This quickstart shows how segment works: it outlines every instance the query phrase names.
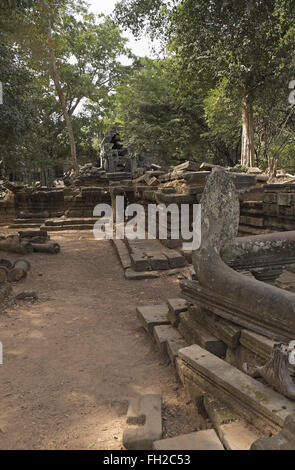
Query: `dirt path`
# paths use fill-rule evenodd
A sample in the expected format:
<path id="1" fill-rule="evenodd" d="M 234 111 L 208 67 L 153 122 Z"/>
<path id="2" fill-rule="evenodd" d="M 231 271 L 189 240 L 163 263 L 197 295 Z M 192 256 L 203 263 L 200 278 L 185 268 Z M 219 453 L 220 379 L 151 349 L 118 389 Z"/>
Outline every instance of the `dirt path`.
<path id="1" fill-rule="evenodd" d="M 91 232 L 64 232 L 52 237 L 61 244 L 62 250 L 58 256 L 35 254 L 28 256 L 32 264 L 32 269 L 27 279 L 13 286 L 16 293 L 30 288 L 38 292 L 40 300 L 33 304 L 27 301 L 20 302 L 0 315 L 0 340 L 3 344 L 4 364 L 0 366 L 0 449 L 122 449 L 121 439 L 125 423 L 128 400 L 138 394 L 163 393 L 165 435 L 171 436 L 195 430 L 199 427 L 198 418 L 193 405 L 188 405 L 183 389 L 176 380 L 173 368 L 165 365 L 155 347 L 139 325 L 135 313 L 135 305 L 161 302 L 178 294 L 178 281 L 174 278 L 139 281 L 126 281 L 110 241 L 95 241 Z M 0 252 L 0 257 L 8 255 Z"/>

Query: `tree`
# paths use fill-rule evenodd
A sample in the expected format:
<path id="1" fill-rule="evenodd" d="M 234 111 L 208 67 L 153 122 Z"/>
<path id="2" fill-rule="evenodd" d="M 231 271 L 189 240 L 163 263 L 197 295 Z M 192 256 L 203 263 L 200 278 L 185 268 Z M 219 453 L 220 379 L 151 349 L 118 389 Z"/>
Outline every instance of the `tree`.
<path id="1" fill-rule="evenodd" d="M 278 81 L 283 74 L 294 66 L 294 56 L 293 52 L 294 36 L 295 5 L 294 0 L 242 0 L 238 2 L 231 0 L 185 0 L 181 2 L 155 1 L 122 0 L 118 5 L 117 16 L 122 23 L 129 27 L 133 25 L 136 32 L 147 23 L 151 29 L 158 29 L 159 18 L 164 17 L 165 32 L 170 42 L 170 49 L 183 59 L 187 72 L 198 74 L 206 79 L 215 80 L 217 84 L 225 80 L 239 94 L 241 106 L 242 130 L 241 163 L 250 166 L 254 165 L 254 131 L 253 108 L 258 90 L 264 87 L 267 81 L 272 78 Z"/>
<path id="2" fill-rule="evenodd" d="M 167 161 L 178 158 L 198 158 L 198 153 L 197 149 L 201 147 L 200 135 L 207 128 L 202 116 L 202 110 L 200 106 L 200 99 L 196 90 L 187 98 L 180 94 L 177 65 L 177 61 L 171 59 L 153 60 L 145 58 L 140 60 L 132 72 L 127 76 L 126 81 L 119 85 L 113 98 L 115 111 L 114 116 L 111 116 L 110 122 L 119 126 L 122 142 L 132 155 L 136 155 L 146 153 L 151 154 L 159 161 Z"/>
<path id="3" fill-rule="evenodd" d="M 39 0 L 34 3 L 34 8 L 28 8 L 24 13 L 20 11 L 16 17 L 16 27 L 10 37 L 11 41 L 18 44 L 27 55 L 29 66 L 49 84 L 50 77 L 52 79 L 61 108 L 69 139 L 73 167 L 76 173 L 79 171 L 76 150 L 76 145 L 72 123 L 72 115 L 82 100 L 98 97 L 97 87 L 103 89 L 103 93 L 107 93 L 112 85 L 112 78 L 118 74 L 119 65 L 117 60 L 118 56 L 125 52 L 125 41 L 121 36 L 118 27 L 109 19 L 102 16 L 98 18 L 88 13 L 83 0 Z"/>

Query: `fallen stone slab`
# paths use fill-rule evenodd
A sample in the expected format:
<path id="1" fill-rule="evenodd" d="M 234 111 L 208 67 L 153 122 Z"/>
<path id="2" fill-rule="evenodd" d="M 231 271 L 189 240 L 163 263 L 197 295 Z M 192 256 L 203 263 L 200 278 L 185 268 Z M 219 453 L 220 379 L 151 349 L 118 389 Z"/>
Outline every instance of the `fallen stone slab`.
<path id="1" fill-rule="evenodd" d="M 236 414 L 231 411 L 224 405 L 208 396 L 205 396 L 203 401 L 204 407 L 222 443 L 227 450 L 250 450 L 251 446 L 260 436 L 257 430 L 250 426 Z"/>
<path id="2" fill-rule="evenodd" d="M 227 406 L 231 410 L 235 412 L 253 426 L 267 435 L 267 433 L 279 432 L 282 428 L 286 417 L 295 412 L 295 402 L 286 398 L 269 387 L 247 375 L 199 346 L 195 344 L 179 351 L 179 358 L 183 364 L 182 373 L 185 382 L 186 371 L 188 372 L 189 380 L 194 382 L 198 389 L 203 389 L 204 395 L 208 394 Z"/>
<path id="3" fill-rule="evenodd" d="M 185 450 L 224 450 L 224 448 L 216 433 L 213 429 L 209 429 L 175 437 L 157 441 L 154 442 L 153 447 L 154 450 L 172 450 L 176 451 Z"/>
<path id="4" fill-rule="evenodd" d="M 119 258 L 122 266 L 124 270 L 125 269 L 130 268 L 132 264 L 128 250 L 123 240 L 118 240 L 120 239 L 116 240 L 113 240 L 113 243 L 117 252 Z"/>
<path id="5" fill-rule="evenodd" d="M 196 343 L 203 348 L 217 356 L 224 358 L 226 354 L 226 346 L 224 342 L 214 336 L 207 330 L 196 322 L 192 315 L 188 312 L 184 312 L 179 314 L 180 321 L 179 324 L 178 329 L 181 334 L 188 344 L 192 344 Z"/>
<path id="6" fill-rule="evenodd" d="M 166 359 L 170 359 L 168 352 L 168 342 L 170 345 L 174 344 L 178 344 L 183 341 L 182 337 L 178 331 L 170 325 L 158 325 L 153 327 L 153 334 L 158 348 L 161 353 Z"/>
<path id="7" fill-rule="evenodd" d="M 168 306 L 165 304 L 159 304 L 161 305 L 142 306 L 138 306 L 136 310 L 137 316 L 141 324 L 148 333 L 153 334 L 153 327 L 160 325 L 169 325 L 169 321 L 167 316 L 168 314 Z"/>
<path id="8" fill-rule="evenodd" d="M 161 411 L 162 403 L 162 399 L 161 395 L 146 395 L 130 401 L 127 416 L 127 423 L 128 427 L 124 430 L 123 437 L 123 444 L 126 449 L 131 450 L 148 450 L 152 449 L 153 442 L 162 438 L 162 416 Z"/>
<path id="9" fill-rule="evenodd" d="M 187 311 L 188 305 L 187 301 L 181 298 L 175 298 L 171 299 L 167 300 L 169 310 L 168 317 L 173 327 L 178 327 L 179 321 L 179 314 L 183 312 Z"/>

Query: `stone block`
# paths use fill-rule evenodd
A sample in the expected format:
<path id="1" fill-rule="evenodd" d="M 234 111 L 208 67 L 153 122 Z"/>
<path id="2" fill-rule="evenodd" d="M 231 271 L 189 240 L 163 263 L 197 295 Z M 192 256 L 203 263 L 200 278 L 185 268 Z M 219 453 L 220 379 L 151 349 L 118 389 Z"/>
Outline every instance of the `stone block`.
<path id="1" fill-rule="evenodd" d="M 179 314 L 186 311 L 188 307 L 188 305 L 187 301 L 181 298 L 175 298 L 173 299 L 168 299 L 167 301 L 169 310 L 168 317 L 171 323 L 174 327 L 178 327 L 179 321 Z"/>
<path id="2" fill-rule="evenodd" d="M 167 317 L 168 313 L 168 306 L 165 304 L 159 304 L 161 305 L 142 306 L 138 306 L 136 310 L 139 321 L 146 331 L 152 334 L 154 326 L 161 325 L 169 325 L 169 321 Z"/>
<path id="3" fill-rule="evenodd" d="M 153 442 L 162 438 L 162 417 L 161 413 L 162 399 L 161 395 L 146 395 L 130 401 L 127 417 L 127 422 L 128 426 L 123 433 L 123 444 L 126 449 L 131 450 L 148 450 L 152 449 Z"/>
<path id="4" fill-rule="evenodd" d="M 178 331 L 170 325 L 156 325 L 153 330 L 154 337 L 159 350 L 166 359 L 170 359 L 168 352 L 168 342 L 170 345 L 176 344 L 183 343 L 183 339 Z"/>
<path id="5" fill-rule="evenodd" d="M 256 430 L 248 425 L 245 421 L 240 419 L 239 416 L 231 411 L 225 406 L 219 402 L 207 396 L 205 396 L 203 401 L 204 407 L 222 443 L 227 450 L 250 450 L 251 446 L 260 436 Z"/>
<path id="6" fill-rule="evenodd" d="M 277 204 L 280 206 L 290 206 L 292 201 L 292 195 L 289 193 L 281 193 L 281 191 L 278 195 L 277 200 Z"/>
<path id="7" fill-rule="evenodd" d="M 150 264 L 148 259 L 139 254 L 132 253 L 130 257 L 131 257 L 132 265 L 135 271 L 140 272 L 146 271 L 150 268 Z"/>
<path id="8" fill-rule="evenodd" d="M 192 450 L 206 450 L 211 451 L 220 450 L 224 450 L 224 448 L 218 437 L 216 433 L 212 428 L 208 430 L 200 431 L 188 434 L 153 442 L 153 449 L 162 451 L 169 450 L 173 451 Z"/>
<path id="9" fill-rule="evenodd" d="M 179 350 L 184 348 L 184 347 L 188 346 L 186 342 L 180 336 L 180 339 L 176 340 L 168 340 L 167 343 L 167 353 L 169 358 L 172 365 L 176 366 L 176 358 L 177 360 Z"/>
<path id="10" fill-rule="evenodd" d="M 169 268 L 169 263 L 167 257 L 163 254 L 159 253 L 155 253 L 154 255 L 149 258 L 152 270 L 168 270 Z"/>
<path id="11" fill-rule="evenodd" d="M 178 326 L 179 331 L 186 341 L 190 344 L 196 343 L 197 344 L 208 351 L 209 351 L 217 356 L 224 358 L 226 354 L 226 347 L 225 343 L 214 336 L 207 330 L 198 324 L 189 312 L 179 313 L 180 320 L 179 327 Z"/>
<path id="12" fill-rule="evenodd" d="M 264 194 L 264 198 L 263 199 L 265 203 L 272 204 L 276 204 L 277 202 L 277 194 L 275 193 L 270 193 L 268 192 Z"/>

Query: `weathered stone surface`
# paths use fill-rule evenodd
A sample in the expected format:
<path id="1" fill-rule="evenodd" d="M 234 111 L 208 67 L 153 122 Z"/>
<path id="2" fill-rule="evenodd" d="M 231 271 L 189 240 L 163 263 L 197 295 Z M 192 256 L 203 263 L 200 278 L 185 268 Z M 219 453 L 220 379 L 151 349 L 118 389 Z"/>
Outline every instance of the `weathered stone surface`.
<path id="1" fill-rule="evenodd" d="M 182 337 L 179 338 L 181 339 L 175 340 L 169 340 L 168 338 L 167 345 L 167 353 L 169 358 L 172 365 L 176 366 L 176 359 L 178 356 L 178 354 L 179 350 L 184 348 L 188 346 L 188 345 Z"/>
<path id="2" fill-rule="evenodd" d="M 192 345 L 179 351 L 179 357 L 183 362 L 182 374 L 185 378 L 186 372 L 186 368 L 189 372 L 189 378 L 202 390 L 224 404 L 229 408 L 255 427 L 265 433 L 280 431 L 283 426 L 286 417 L 295 412 L 295 402 L 284 397 L 267 386 L 248 376 L 244 373 L 202 348 L 196 345 Z"/>
<path id="3" fill-rule="evenodd" d="M 216 433 L 213 429 L 190 433 L 188 434 L 179 436 L 154 442 L 153 447 L 154 450 L 175 450 L 173 451 L 182 450 L 216 450 L 224 450 L 224 448 L 218 437 Z"/>
<path id="4" fill-rule="evenodd" d="M 295 298 L 293 294 L 242 275 L 226 265 L 220 256 L 221 248 L 223 258 L 229 260 L 238 230 L 239 216 L 239 204 L 238 197 L 232 182 L 226 173 L 220 168 L 215 168 L 208 178 L 202 198 L 202 242 L 200 248 L 194 252 L 193 259 L 198 281 L 185 280 L 180 284 L 187 299 L 222 317 L 248 329 L 264 334 L 277 340 L 291 340 L 295 335 Z M 278 249 L 281 245 L 279 242 Z"/>
<path id="5" fill-rule="evenodd" d="M 163 254 L 167 257 L 170 267 L 171 268 L 177 268 L 184 267 L 185 265 L 185 258 L 180 253 L 175 250 L 169 249 L 171 250 L 162 250 Z"/>
<path id="6" fill-rule="evenodd" d="M 155 340 L 159 350 L 165 358 L 170 359 L 168 352 L 168 342 L 170 345 L 177 344 L 183 342 L 182 338 L 179 332 L 174 328 L 170 325 L 156 325 L 153 330 Z"/>
<path id="7" fill-rule="evenodd" d="M 279 434 L 270 438 L 266 438 L 260 439 L 254 442 L 250 450 L 295 450 L 295 414 L 294 414 L 287 417 L 282 430 Z"/>
<path id="8" fill-rule="evenodd" d="M 169 309 L 168 317 L 171 323 L 174 327 L 177 327 L 179 323 L 179 314 L 186 311 L 188 307 L 188 305 L 187 301 L 181 298 L 175 298 L 173 299 L 168 299 L 167 301 Z"/>
<path id="9" fill-rule="evenodd" d="M 222 443 L 227 450 L 250 450 L 252 444 L 260 437 L 258 431 L 248 425 L 247 425 L 245 421 L 240 419 L 238 415 L 229 410 L 226 406 L 207 396 L 204 396 L 204 406 L 209 417 L 214 426 L 219 437 Z"/>
<path id="10" fill-rule="evenodd" d="M 0 311 L 6 299 L 10 296 L 12 292 L 12 288 L 10 284 L 6 283 L 0 285 Z"/>
<path id="11" fill-rule="evenodd" d="M 154 441 L 161 439 L 162 435 L 162 418 L 161 413 L 162 399 L 161 395 L 146 395 L 130 401 L 127 417 L 127 421 L 128 427 L 124 430 L 123 437 L 123 444 L 127 450 L 147 450 L 151 449 Z"/>
<path id="12" fill-rule="evenodd" d="M 159 277 L 160 275 L 158 271 L 148 271 L 138 272 L 134 270 L 131 268 L 127 268 L 125 271 L 125 278 L 128 280 L 135 280 L 150 279 L 154 279 Z"/>
<path id="13" fill-rule="evenodd" d="M 159 253 L 155 253 L 149 259 L 152 270 L 168 270 L 169 268 L 169 263 L 167 257 L 163 254 Z"/>
<path id="14" fill-rule="evenodd" d="M 136 310 L 137 316 L 141 324 L 147 332 L 152 334 L 154 326 L 161 325 L 169 325 L 169 321 L 167 317 L 168 313 L 168 307 L 165 303 L 160 305 L 142 306 L 138 306 Z"/>
<path id="15" fill-rule="evenodd" d="M 179 331 L 184 338 L 190 345 L 195 343 L 199 345 L 203 348 L 220 357 L 225 357 L 226 351 L 226 345 L 222 341 L 218 339 L 209 332 L 195 321 L 191 314 L 187 312 L 179 313 L 180 322 L 178 327 Z"/>
<path id="16" fill-rule="evenodd" d="M 141 272 L 146 271 L 150 268 L 150 264 L 148 259 L 141 255 L 140 254 L 132 253 L 130 256 L 134 270 L 137 272 Z"/>
<path id="17" fill-rule="evenodd" d="M 238 347 L 241 333 L 241 328 L 232 323 L 225 320 L 221 318 L 209 311 L 205 309 L 195 306 L 189 307 L 189 311 L 195 320 L 196 318 L 197 323 L 201 325 L 205 328 L 212 334 L 229 346 L 232 350 Z"/>
<path id="18" fill-rule="evenodd" d="M 201 200 L 202 212 L 202 243 L 200 248 L 194 252 L 193 259 L 194 265 L 199 279 L 199 270 L 202 275 L 203 256 L 207 256 L 204 251 L 215 249 L 218 254 L 222 248 L 225 249 L 231 246 L 236 237 L 238 232 L 240 211 L 238 195 L 233 182 L 228 174 L 221 167 L 215 167 L 208 178 Z"/>
<path id="19" fill-rule="evenodd" d="M 132 264 L 128 250 L 123 240 L 118 240 L 113 240 L 113 243 L 115 247 L 121 263 L 124 270 L 125 269 L 130 268 Z"/>

